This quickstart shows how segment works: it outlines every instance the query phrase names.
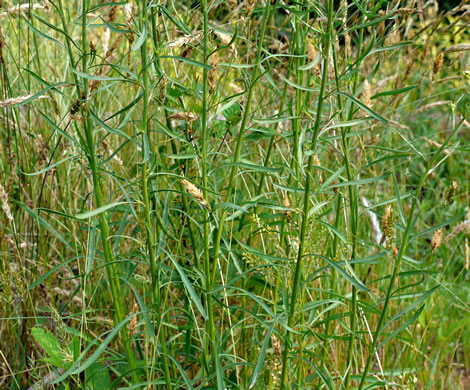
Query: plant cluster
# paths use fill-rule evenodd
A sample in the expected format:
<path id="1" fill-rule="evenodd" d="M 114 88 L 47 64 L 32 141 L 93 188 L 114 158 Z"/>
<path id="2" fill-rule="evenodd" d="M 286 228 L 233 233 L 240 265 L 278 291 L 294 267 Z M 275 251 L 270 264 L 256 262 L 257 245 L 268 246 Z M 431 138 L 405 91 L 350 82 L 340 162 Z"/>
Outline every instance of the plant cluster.
<path id="1" fill-rule="evenodd" d="M 180 389 L 281 389 L 464 388 L 470 384 L 469 245 L 469 93 L 470 89 L 468 7 L 465 1 L 439 7 L 438 1 L 325 1 L 244 0 L 210 1 L 151 0 L 9 1 L 0 1 L 0 205 L 0 387 L 12 389 L 137 388 Z"/>

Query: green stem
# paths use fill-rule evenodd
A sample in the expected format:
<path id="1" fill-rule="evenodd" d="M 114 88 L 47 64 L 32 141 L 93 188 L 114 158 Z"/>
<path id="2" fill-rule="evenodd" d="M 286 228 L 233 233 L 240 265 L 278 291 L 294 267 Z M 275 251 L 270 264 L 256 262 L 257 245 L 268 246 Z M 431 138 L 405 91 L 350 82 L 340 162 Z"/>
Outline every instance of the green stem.
<path id="1" fill-rule="evenodd" d="M 107 265 L 107 269 L 115 310 L 114 322 L 115 326 L 125 320 L 126 316 L 126 312 L 125 305 L 120 283 L 119 274 L 112 251 L 109 236 L 109 227 L 106 218 L 106 213 L 100 213 L 99 218 L 104 255 Z M 92 174 L 95 199 L 97 208 L 104 206 L 102 188 L 96 160 L 95 145 L 93 134 L 91 118 L 89 110 L 84 107 L 89 102 L 81 102 L 88 97 L 88 80 L 83 78 L 83 91 L 80 91 L 80 84 L 77 79 L 77 88 L 78 98 L 80 102 L 80 109 L 84 118 L 84 126 L 85 138 L 88 149 L 88 158 Z M 133 352 L 127 327 L 122 326 L 120 332 L 133 383 L 138 382 L 134 352 Z M 87 57 L 85 54 L 87 51 L 87 34 L 86 17 L 88 6 L 88 0 L 83 0 L 82 5 L 82 69 L 83 73 L 87 73 Z M 60 7 L 62 11 L 62 1 L 59 0 Z"/>
<path id="2" fill-rule="evenodd" d="M 152 227 L 150 199 L 148 185 L 148 161 L 146 158 L 142 165 L 142 174 L 141 181 L 143 196 L 145 224 L 146 226 L 147 248 L 151 272 L 153 302 L 160 319 L 159 323 L 161 328 L 158 332 L 159 341 L 162 353 L 164 374 L 166 386 L 168 390 L 172 390 L 171 378 L 167 354 L 165 334 L 160 315 L 161 309 L 159 277 L 157 271 L 156 258 L 154 248 L 154 239 Z M 142 154 L 144 159 L 146 153 L 144 145 L 147 143 L 150 150 L 152 150 L 151 145 L 151 134 L 148 122 L 148 102 L 149 98 L 147 48 L 147 41 L 145 38 L 140 49 L 142 65 L 143 112 L 142 114 L 141 129 L 143 133 L 142 142 Z M 140 14 L 141 22 L 141 31 L 144 31 L 147 23 L 147 13 L 146 0 L 144 0 Z"/>
<path id="3" fill-rule="evenodd" d="M 357 311 L 357 289 L 353 284 L 351 292 L 351 302 L 350 335 L 349 339 L 346 366 L 347 371 L 344 386 L 348 390 L 352 370 L 353 350 L 355 334 Z M 350 229 L 351 233 L 350 238 L 351 243 L 350 258 L 352 260 L 356 257 L 357 239 L 358 198 L 357 193 L 356 186 L 352 185 L 348 187 L 350 210 Z M 342 141 L 344 160 L 348 181 L 352 181 L 354 176 L 349 156 L 349 141 L 348 134 L 352 128 L 346 128 L 342 133 Z M 360 28 L 356 62 L 356 71 L 354 75 L 353 88 L 353 96 L 357 90 L 362 51 L 364 29 Z M 353 118 L 354 111 L 351 109 L 348 116 L 348 121 Z M 351 264 L 352 271 L 355 271 L 355 265 Z M 362 23 L 365 19 L 364 14 L 362 16 Z"/>
<path id="4" fill-rule="evenodd" d="M 333 5 L 332 0 L 326 0 L 328 12 L 328 24 L 325 45 L 323 49 L 324 64 L 321 85 L 318 100 L 315 125 L 312 136 L 311 147 L 311 153 L 308 159 L 305 183 L 303 205 L 303 210 L 298 251 L 293 284 L 289 311 L 288 316 L 288 328 L 282 358 L 282 368 L 280 386 L 281 390 L 285 390 L 288 370 L 288 359 L 290 347 L 293 341 L 293 335 L 291 331 L 295 317 L 296 302 L 300 284 L 300 279 L 302 271 L 303 256 L 310 204 L 311 171 L 312 169 L 314 152 L 316 149 L 318 136 L 320 127 L 323 102 L 328 76 L 329 53 L 333 21 Z"/>
<path id="5" fill-rule="evenodd" d="M 301 125 L 302 103 L 303 103 L 302 96 L 303 92 L 301 88 L 296 88 L 295 115 L 293 122 L 294 147 L 293 154 L 294 170 L 296 175 L 296 179 L 299 184 L 301 180 L 300 173 L 299 148 L 300 148 L 299 141 L 301 129 L 300 130 Z M 303 40 L 303 33 L 301 17 L 297 15 L 295 18 L 295 30 L 294 39 L 296 48 L 294 53 L 299 57 L 296 57 L 296 81 L 297 85 L 303 85 L 303 79 L 304 71 L 298 68 L 305 64 L 305 46 Z M 300 14 L 302 10 L 303 2 L 300 2 L 297 8 Z"/>
<path id="6" fill-rule="evenodd" d="M 237 142 L 230 173 L 226 199 L 228 201 L 232 198 L 234 181 L 237 168 L 236 166 L 240 159 L 241 148 L 244 138 L 250 110 L 251 102 L 253 96 L 254 86 L 258 78 L 259 65 L 261 57 L 264 38 L 267 23 L 270 10 L 271 2 L 270 0 L 266 0 L 266 4 L 264 9 L 263 20 L 261 26 L 258 44 L 258 48 L 255 63 L 256 65 L 253 72 L 248 92 L 244 113 L 240 127 L 240 130 L 237 138 Z M 213 277 L 215 276 L 217 259 L 220 248 L 220 244 L 224 226 L 225 219 L 228 215 L 225 209 L 220 220 L 220 222 L 215 243 L 214 258 Z"/>
<path id="7" fill-rule="evenodd" d="M 210 259 L 209 244 L 210 232 L 209 227 L 209 213 L 207 209 L 204 209 L 204 223 L 203 227 L 204 253 L 205 294 L 205 302 L 209 320 L 205 322 L 206 332 L 210 341 L 204 343 L 204 353 L 207 358 L 212 351 L 213 368 L 215 371 L 216 363 L 216 353 L 217 349 L 216 344 L 216 335 L 214 319 L 212 298 L 210 294 L 212 287 L 214 278 L 212 276 Z M 207 123 L 208 77 L 206 67 L 203 70 L 203 89 L 202 112 L 201 124 L 202 132 L 202 149 L 201 153 L 202 161 L 201 165 L 202 171 L 203 192 L 206 199 L 208 199 L 208 195 L 207 191 L 208 185 L 208 136 L 209 138 Z M 209 58 L 208 37 L 208 13 L 207 0 L 203 0 L 202 3 L 204 23 L 203 28 L 203 53 L 204 63 L 207 63 Z M 204 367 L 208 377 L 212 372 L 210 367 L 207 363 Z M 212 268 L 218 268 L 215 261 Z M 208 346 L 211 345 L 211 351 Z"/>

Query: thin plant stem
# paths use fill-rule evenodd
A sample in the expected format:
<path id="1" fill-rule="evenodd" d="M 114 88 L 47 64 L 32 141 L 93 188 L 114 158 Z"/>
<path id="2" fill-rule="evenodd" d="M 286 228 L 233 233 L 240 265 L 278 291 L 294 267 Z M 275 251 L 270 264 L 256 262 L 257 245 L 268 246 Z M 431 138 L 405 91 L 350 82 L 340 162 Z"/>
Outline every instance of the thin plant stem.
<path id="1" fill-rule="evenodd" d="M 140 49 L 142 66 L 143 109 L 141 122 L 142 138 L 142 155 L 144 160 L 142 166 L 141 182 L 142 188 L 145 220 L 147 244 L 147 249 L 150 265 L 152 285 L 152 295 L 156 312 L 160 318 L 160 327 L 158 334 L 162 355 L 165 383 L 168 390 L 172 389 L 171 378 L 166 346 L 165 329 L 162 323 L 160 314 L 161 312 L 159 277 L 157 273 L 156 257 L 154 249 L 154 238 L 152 226 L 150 201 L 148 183 L 148 159 L 145 155 L 147 151 L 145 145 L 148 145 L 148 149 L 152 150 L 151 134 L 148 113 L 149 109 L 148 105 L 149 97 L 147 47 L 147 39 L 144 39 Z M 141 31 L 146 31 L 147 17 L 147 12 L 146 1 L 144 1 L 140 12 L 141 26 Z"/>
<path id="2" fill-rule="evenodd" d="M 206 334 L 208 338 L 208 342 L 204 342 L 204 351 L 206 361 L 211 355 L 213 362 L 213 369 L 207 364 L 205 366 L 206 376 L 210 375 L 212 369 L 215 370 L 216 364 L 217 343 L 211 292 L 213 285 L 213 274 L 211 270 L 209 247 L 210 228 L 209 223 L 209 211 L 204 207 L 203 245 L 204 251 L 203 251 L 205 282 L 205 302 L 209 320 L 205 322 Z M 207 199 L 208 194 L 207 190 L 208 186 L 208 144 L 209 130 L 207 125 L 208 95 L 208 76 L 207 69 L 203 68 L 203 86 L 202 109 L 201 127 L 202 133 L 201 146 L 201 156 L 202 160 L 201 164 L 203 188 L 204 197 Z M 207 0 L 203 0 L 202 3 L 203 16 L 204 20 L 203 27 L 203 54 L 204 64 L 209 60 L 208 11 Z M 216 262 L 212 267 L 216 269 Z"/>
<path id="3" fill-rule="evenodd" d="M 100 213 L 99 218 L 102 241 L 112 295 L 115 307 L 115 326 L 125 320 L 126 316 L 125 306 L 121 289 L 119 274 L 112 251 L 109 235 L 109 227 L 106 218 L 106 213 Z M 84 78 L 83 83 L 83 95 L 79 87 L 80 83 L 77 83 L 77 91 L 79 95 L 80 107 L 84 120 L 84 130 L 86 142 L 88 150 L 88 159 L 93 179 L 95 200 L 97 208 L 104 207 L 102 191 L 102 184 L 100 178 L 96 161 L 95 144 L 92 129 L 91 117 L 88 109 L 84 108 L 84 104 L 89 104 L 81 99 L 87 99 L 88 93 L 88 80 Z M 133 383 L 138 383 L 138 378 L 134 353 L 132 349 L 128 330 L 126 326 L 122 326 L 120 331 L 123 344 Z M 83 73 L 87 73 L 87 57 L 85 54 L 87 51 L 87 31 L 86 18 L 88 6 L 88 0 L 83 0 L 82 3 L 82 69 Z M 62 10 L 62 1 L 59 0 L 60 6 Z"/>
<path id="4" fill-rule="evenodd" d="M 306 174 L 303 203 L 303 209 L 301 226 L 298 251 L 294 275 L 288 318 L 288 328 L 282 358 L 282 368 L 280 384 L 280 389 L 285 390 L 288 371 L 288 360 L 290 347 L 293 340 L 293 335 L 290 329 L 292 328 L 295 316 L 297 296 L 298 295 L 303 264 L 303 253 L 304 249 L 306 232 L 308 224 L 308 217 L 310 206 L 311 173 L 313 162 L 314 151 L 316 150 L 318 136 L 320 127 L 324 96 L 328 79 L 329 52 L 333 21 L 333 4 L 332 0 L 327 0 L 326 5 L 328 16 L 326 37 L 325 44 L 323 48 L 323 69 L 322 78 L 317 107 L 315 124 L 311 142 L 311 153 L 308 160 Z"/>
<path id="5" fill-rule="evenodd" d="M 255 84 L 258 78 L 259 64 L 261 57 L 264 38 L 267 23 L 270 10 L 271 2 L 270 0 L 266 0 L 263 17 L 258 42 L 258 46 L 254 69 L 248 90 L 248 94 L 238 136 L 234 155 L 230 172 L 227 190 L 227 201 L 232 197 L 235 176 L 237 169 L 236 165 L 240 159 L 241 150 L 247 126 Z M 219 227 L 215 241 L 214 260 L 217 260 L 220 248 L 220 244 L 223 232 L 225 220 L 227 216 L 226 210 L 224 210 L 220 219 Z M 214 264 L 213 274 L 214 276 L 217 268 Z"/>

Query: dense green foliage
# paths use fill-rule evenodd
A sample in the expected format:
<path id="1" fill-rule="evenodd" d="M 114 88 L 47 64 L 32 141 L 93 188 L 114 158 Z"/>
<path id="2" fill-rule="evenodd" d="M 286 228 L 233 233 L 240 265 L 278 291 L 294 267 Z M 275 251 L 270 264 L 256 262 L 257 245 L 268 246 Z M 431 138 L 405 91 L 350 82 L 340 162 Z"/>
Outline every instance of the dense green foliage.
<path id="1" fill-rule="evenodd" d="M 470 385 L 470 288 L 469 95 L 470 90 L 468 4 L 438 6 L 437 1 L 261 1 L 51 0 L 41 3 L 0 1 L 0 68 L 1 72 L 0 125 L 0 318 L 0 387 L 7 389 L 157 388 L 162 389 L 462 389 Z"/>

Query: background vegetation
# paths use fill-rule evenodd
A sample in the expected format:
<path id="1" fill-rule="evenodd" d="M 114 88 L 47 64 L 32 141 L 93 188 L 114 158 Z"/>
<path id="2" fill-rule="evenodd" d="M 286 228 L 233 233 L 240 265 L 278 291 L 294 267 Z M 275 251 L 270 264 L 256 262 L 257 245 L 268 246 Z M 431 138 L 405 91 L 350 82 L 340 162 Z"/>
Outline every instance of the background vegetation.
<path id="1" fill-rule="evenodd" d="M 157 388 L 162 389 L 396 389 L 470 389 L 469 277 L 470 273 L 469 150 L 469 5 L 463 2 L 330 0 L 130 1 L 5 1 L 0 1 L 1 138 L 0 217 L 0 387 L 7 389 Z"/>

